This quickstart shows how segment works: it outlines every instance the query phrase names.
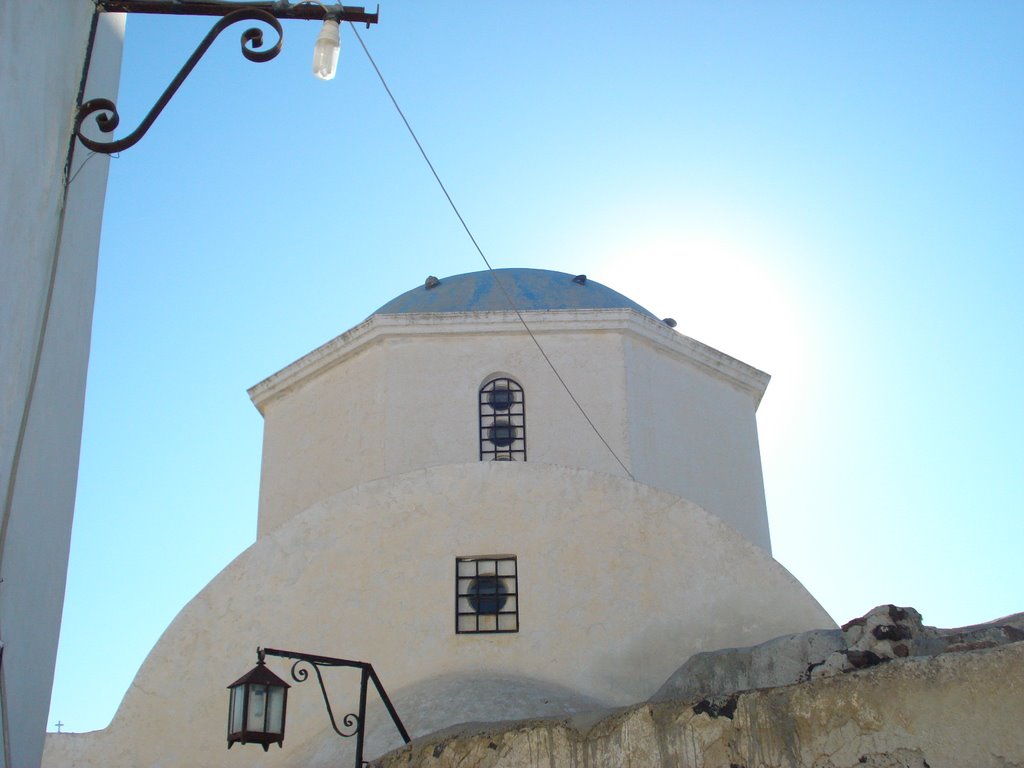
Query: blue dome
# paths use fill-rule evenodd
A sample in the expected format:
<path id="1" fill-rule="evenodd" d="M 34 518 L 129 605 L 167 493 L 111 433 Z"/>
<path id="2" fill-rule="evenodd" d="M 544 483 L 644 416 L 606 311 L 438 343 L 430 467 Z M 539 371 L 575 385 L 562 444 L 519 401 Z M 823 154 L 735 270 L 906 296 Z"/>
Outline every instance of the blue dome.
<path id="1" fill-rule="evenodd" d="M 539 269 L 509 268 L 468 273 L 444 278 L 431 288 L 422 285 L 400 295 L 379 308 L 374 314 L 466 312 L 481 311 L 505 311 L 511 309 L 506 293 L 520 311 L 575 309 L 631 309 L 657 320 L 652 313 L 614 290 L 588 279 L 576 281 L 571 274 Z"/>

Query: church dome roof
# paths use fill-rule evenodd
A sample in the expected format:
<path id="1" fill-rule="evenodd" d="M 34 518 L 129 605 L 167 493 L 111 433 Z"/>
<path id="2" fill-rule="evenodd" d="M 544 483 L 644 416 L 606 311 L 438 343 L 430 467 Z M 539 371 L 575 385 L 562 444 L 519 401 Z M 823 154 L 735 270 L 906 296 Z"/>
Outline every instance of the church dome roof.
<path id="1" fill-rule="evenodd" d="M 481 311 L 503 311 L 511 309 L 506 292 L 520 311 L 575 309 L 632 309 L 644 315 L 657 319 L 652 313 L 621 294 L 582 275 L 578 276 L 549 270 L 520 268 L 507 268 L 467 273 L 440 279 L 428 278 L 425 284 L 401 294 L 378 309 L 374 314 L 468 312 Z"/>

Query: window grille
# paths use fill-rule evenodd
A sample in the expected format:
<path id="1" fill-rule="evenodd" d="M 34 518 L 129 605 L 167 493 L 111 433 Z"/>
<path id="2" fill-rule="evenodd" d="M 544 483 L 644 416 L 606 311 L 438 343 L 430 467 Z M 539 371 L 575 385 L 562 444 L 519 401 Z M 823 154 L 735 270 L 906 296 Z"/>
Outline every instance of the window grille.
<path id="1" fill-rule="evenodd" d="M 525 410 L 524 392 L 521 386 L 511 378 L 499 377 L 489 381 L 479 390 L 479 436 L 481 461 L 526 461 Z"/>
<path id="2" fill-rule="evenodd" d="M 517 560 L 514 555 L 493 555 L 495 556 L 461 557 L 456 558 L 456 633 L 496 633 L 519 632 Z"/>

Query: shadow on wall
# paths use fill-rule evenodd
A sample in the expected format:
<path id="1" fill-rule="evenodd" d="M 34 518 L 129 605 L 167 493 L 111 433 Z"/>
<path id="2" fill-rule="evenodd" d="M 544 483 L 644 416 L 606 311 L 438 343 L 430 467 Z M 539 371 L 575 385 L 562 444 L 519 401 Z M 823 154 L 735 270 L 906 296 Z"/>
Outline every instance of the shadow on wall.
<path id="1" fill-rule="evenodd" d="M 598 711 L 607 712 L 608 704 L 561 686 L 523 677 L 464 674 L 449 674 L 425 680 L 388 693 L 412 738 L 441 734 L 455 722 L 495 722 L 526 719 L 565 717 Z M 317 768 L 334 768 L 350 764 L 355 756 L 355 739 L 341 739 L 330 727 L 326 710 L 323 714 L 325 726 L 320 738 L 314 739 L 291 755 L 291 764 Z M 371 760 L 404 744 L 383 705 L 371 690 L 367 704 L 365 758 Z M 356 698 L 335 697 L 328 680 L 328 690 L 339 726 L 345 713 L 356 710 Z M 319 691 L 313 683 L 302 695 L 319 696 Z M 300 695 L 300 690 L 292 690 L 291 695 Z"/>

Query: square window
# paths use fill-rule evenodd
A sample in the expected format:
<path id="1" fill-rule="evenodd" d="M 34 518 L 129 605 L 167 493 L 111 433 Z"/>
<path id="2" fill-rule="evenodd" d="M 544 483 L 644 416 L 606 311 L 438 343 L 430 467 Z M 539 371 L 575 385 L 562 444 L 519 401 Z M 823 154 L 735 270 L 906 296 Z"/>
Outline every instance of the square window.
<path id="1" fill-rule="evenodd" d="M 456 562 L 456 633 L 505 633 L 518 631 L 518 594 L 517 561 L 515 555 L 488 555 L 473 557 L 457 557 Z"/>

